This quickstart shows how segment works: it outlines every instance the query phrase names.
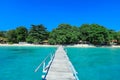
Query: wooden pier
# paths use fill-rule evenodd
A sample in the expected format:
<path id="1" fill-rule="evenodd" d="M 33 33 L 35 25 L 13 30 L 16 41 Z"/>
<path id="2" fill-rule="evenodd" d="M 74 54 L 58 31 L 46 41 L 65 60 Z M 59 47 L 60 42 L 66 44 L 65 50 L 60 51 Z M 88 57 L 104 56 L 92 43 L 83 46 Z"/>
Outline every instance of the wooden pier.
<path id="1" fill-rule="evenodd" d="M 46 80 L 79 80 L 77 79 L 76 78 L 74 74 L 72 69 L 73 67 L 71 69 L 71 64 L 69 63 L 71 63 L 68 58 L 65 51 L 64 50 L 64 49 L 61 45 L 59 48 L 58 46 L 57 52 L 56 50 L 55 56 L 52 62 L 48 72 L 46 76 Z"/>

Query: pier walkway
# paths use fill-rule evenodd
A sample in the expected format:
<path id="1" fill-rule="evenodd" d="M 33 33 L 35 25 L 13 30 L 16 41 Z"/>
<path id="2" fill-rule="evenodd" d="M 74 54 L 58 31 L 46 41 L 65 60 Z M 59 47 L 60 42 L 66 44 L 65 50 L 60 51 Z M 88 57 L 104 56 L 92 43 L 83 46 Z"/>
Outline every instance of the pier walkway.
<path id="1" fill-rule="evenodd" d="M 79 80 L 77 79 L 76 79 L 75 74 L 77 74 L 73 72 L 75 72 L 74 69 L 72 71 L 73 65 L 71 68 L 71 64 L 72 65 L 67 56 L 65 51 L 64 50 L 64 49 L 62 46 L 58 47 L 57 52 L 56 50 L 55 56 L 53 60 L 53 62 L 52 62 L 47 75 L 46 76 L 46 80 Z"/>

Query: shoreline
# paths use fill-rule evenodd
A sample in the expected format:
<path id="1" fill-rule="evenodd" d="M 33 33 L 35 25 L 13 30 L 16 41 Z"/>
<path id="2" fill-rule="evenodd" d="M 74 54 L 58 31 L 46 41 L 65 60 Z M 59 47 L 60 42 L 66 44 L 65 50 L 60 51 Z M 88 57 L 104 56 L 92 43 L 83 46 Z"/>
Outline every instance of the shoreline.
<path id="1" fill-rule="evenodd" d="M 23 47 L 21 46 L 26 47 L 58 47 L 60 45 L 46 45 L 38 44 L 40 45 L 30 44 L 0 44 L 0 47 L 4 46 L 2 47 L 7 46 L 5 47 L 9 46 L 8 47 L 10 46 L 13 47 L 11 46 L 15 47 L 13 46 L 19 47 Z M 87 44 L 77 44 L 73 45 L 62 45 L 66 47 L 70 47 L 83 48 L 96 48 L 98 47 L 96 46 Z M 99 47 L 104 48 L 120 48 L 120 45 L 114 45 L 110 46 L 97 46 Z"/>
<path id="2" fill-rule="evenodd" d="M 11 47 L 13 46 L 14 47 L 58 47 L 58 45 L 41 45 L 29 44 L 0 44 L 0 47 L 8 47 L 6 46 Z"/>
<path id="3" fill-rule="evenodd" d="M 116 45 L 108 46 L 98 46 L 86 44 L 77 44 L 73 45 L 67 45 L 64 47 L 69 47 L 82 48 L 98 48 L 96 47 L 105 48 L 120 48 L 120 45 Z"/>
<path id="4" fill-rule="evenodd" d="M 74 45 L 66 45 L 66 47 L 82 47 L 80 48 L 85 47 L 97 47 L 93 45 L 83 44 L 76 44 Z"/>

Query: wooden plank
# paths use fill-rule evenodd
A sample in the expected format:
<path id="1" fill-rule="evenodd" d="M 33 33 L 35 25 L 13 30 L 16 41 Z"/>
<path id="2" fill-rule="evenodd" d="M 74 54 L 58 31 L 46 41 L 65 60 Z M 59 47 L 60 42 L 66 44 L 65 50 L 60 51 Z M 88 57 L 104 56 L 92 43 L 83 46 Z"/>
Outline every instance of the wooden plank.
<path id="1" fill-rule="evenodd" d="M 57 50 L 55 54 L 54 60 L 53 61 L 48 72 L 47 77 L 46 75 L 46 80 L 76 80 L 71 69 L 71 66 L 70 66 L 68 58 L 65 56 L 67 56 L 62 46 L 60 46 Z"/>

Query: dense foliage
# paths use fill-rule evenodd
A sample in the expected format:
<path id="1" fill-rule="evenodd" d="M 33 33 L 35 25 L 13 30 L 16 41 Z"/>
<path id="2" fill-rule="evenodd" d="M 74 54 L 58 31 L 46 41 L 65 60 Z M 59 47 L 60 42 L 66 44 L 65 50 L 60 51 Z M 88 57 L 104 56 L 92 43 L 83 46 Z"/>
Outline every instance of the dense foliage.
<path id="1" fill-rule="evenodd" d="M 8 42 L 13 43 L 17 43 L 17 35 L 15 30 L 9 30 L 7 33 Z"/>
<path id="2" fill-rule="evenodd" d="M 102 26 L 95 24 L 90 24 L 92 25 L 86 24 L 85 24 L 80 27 L 80 31 L 82 35 L 80 36 L 85 36 L 80 38 L 84 41 L 89 41 L 89 42 L 97 45 L 111 43 L 109 42 L 113 39 L 110 39 L 110 37 L 109 30 Z"/>
<path id="3" fill-rule="evenodd" d="M 35 44 L 43 43 L 41 42 L 49 38 L 46 37 L 48 37 L 48 33 L 45 27 L 41 24 L 42 25 L 32 25 L 31 30 L 30 28 L 29 33 L 27 38 L 27 42 L 30 43 L 37 43 Z"/>
<path id="4" fill-rule="evenodd" d="M 25 42 L 37 44 L 41 44 L 45 41 L 48 41 L 49 44 L 54 44 L 52 45 L 59 44 L 71 44 L 86 43 L 90 43 L 96 45 L 105 45 L 116 44 L 120 44 L 120 32 L 117 32 L 113 30 L 107 29 L 106 27 L 96 24 L 84 24 L 79 27 L 73 26 L 72 26 L 69 24 L 62 24 L 58 25 L 58 27 L 54 29 L 50 32 L 48 32 L 46 27 L 44 25 L 40 24 L 41 25 L 31 25 L 31 28 L 29 29 L 25 28 L 27 27 L 22 26 L 15 28 L 17 29 L 6 31 L 8 32 L 4 31 L 0 31 L 0 36 L 1 40 L 5 42 L 6 41 L 12 43 Z"/>
<path id="5" fill-rule="evenodd" d="M 6 33 L 5 31 L 0 31 L 0 43 L 6 43 L 7 42 Z"/>
<path id="6" fill-rule="evenodd" d="M 67 24 L 61 24 L 57 27 L 59 28 L 54 29 L 50 34 L 49 39 L 49 43 L 52 44 L 70 44 L 77 43 L 79 40 L 79 31 L 77 27 L 72 27 L 71 25 Z"/>
<path id="7" fill-rule="evenodd" d="M 5 37 L 6 33 L 5 31 L 0 31 L 0 37 L 4 37 L 5 39 L 6 35 Z"/>
<path id="8" fill-rule="evenodd" d="M 21 26 L 17 28 L 16 29 L 17 41 L 18 42 L 25 42 L 28 34 L 28 31 L 25 27 Z"/>

